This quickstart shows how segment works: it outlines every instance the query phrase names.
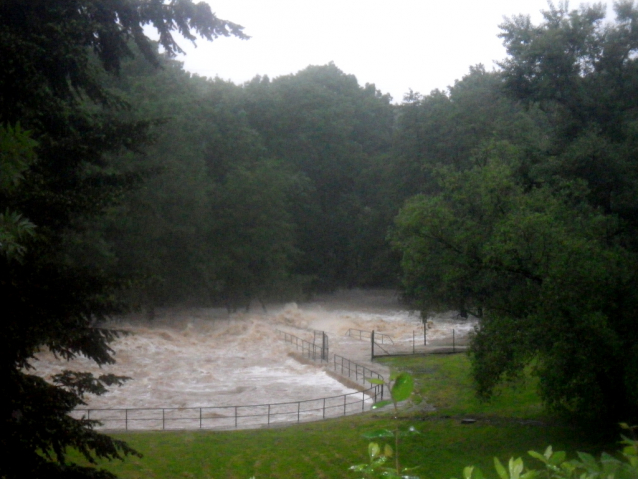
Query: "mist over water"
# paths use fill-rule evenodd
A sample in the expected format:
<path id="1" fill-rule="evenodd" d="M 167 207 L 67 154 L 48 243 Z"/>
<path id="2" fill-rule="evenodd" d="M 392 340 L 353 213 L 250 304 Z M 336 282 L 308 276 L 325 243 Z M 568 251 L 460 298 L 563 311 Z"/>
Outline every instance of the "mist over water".
<path id="1" fill-rule="evenodd" d="M 38 373 L 47 379 L 65 369 L 92 372 L 96 374 L 112 373 L 133 378 L 120 387 L 113 387 L 106 395 L 86 397 L 89 408 L 194 407 L 262 404 L 294 401 L 334 396 L 355 392 L 328 375 L 319 366 L 302 364 L 288 355 L 293 349 L 278 336 L 276 329 L 283 330 L 308 341 L 313 342 L 313 330 L 325 331 L 329 337 L 330 351 L 367 366 L 386 376 L 387 372 L 379 363 L 369 364 L 370 341 L 347 336 L 348 329 L 372 330 L 392 336 L 395 343 L 412 341 L 413 330 L 422 336 L 423 327 L 419 314 L 401 306 L 395 294 L 390 291 L 363 291 L 355 290 L 320 296 L 311 302 L 270 307 L 267 313 L 257 311 L 230 315 L 220 309 L 165 310 L 152 322 L 134 317 L 127 318 L 111 326 L 131 332 L 112 343 L 117 363 L 100 368 L 84 357 L 69 362 L 57 360 L 50 352 L 39 353 L 35 365 Z M 455 320 L 453 314 L 435 318 L 433 327 L 428 332 L 428 341 L 450 335 L 453 327 L 460 336 L 472 329 L 474 323 Z"/>

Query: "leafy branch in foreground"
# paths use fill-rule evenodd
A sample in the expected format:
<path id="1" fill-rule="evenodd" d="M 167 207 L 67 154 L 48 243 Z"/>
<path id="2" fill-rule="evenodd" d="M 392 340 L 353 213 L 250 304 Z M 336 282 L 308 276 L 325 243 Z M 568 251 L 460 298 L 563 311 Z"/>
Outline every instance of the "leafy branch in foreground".
<path id="1" fill-rule="evenodd" d="M 365 433 L 363 437 L 371 441 L 368 446 L 369 463 L 350 466 L 350 470 L 361 473 L 367 478 L 383 477 L 388 478 L 418 478 L 418 476 L 410 476 L 405 474 L 417 468 L 401 468 L 399 458 L 399 441 L 401 437 L 413 436 L 420 433 L 412 426 L 398 426 L 394 429 L 381 429 Z M 409 399 L 413 395 L 414 383 L 413 377 L 407 373 L 395 373 L 390 376 L 390 381 L 386 382 L 377 378 L 366 378 L 371 384 L 385 385 L 390 392 L 391 399 L 377 402 L 373 406 L 373 410 L 392 404 L 396 413 L 398 413 L 398 403 Z M 382 449 L 379 443 L 372 441 L 380 439 L 394 439 L 394 450 L 389 444 L 385 444 Z M 394 456 L 395 461 L 393 468 L 385 466 L 386 462 Z"/>
<path id="2" fill-rule="evenodd" d="M 593 479 L 599 478 L 612 479 L 633 479 L 638 478 L 638 440 L 622 436 L 621 442 L 624 446 L 621 452 L 622 460 L 605 453 L 601 455 L 600 460 L 596 460 L 594 456 L 578 451 L 578 459 L 566 460 L 566 454 L 563 450 L 554 452 L 550 445 L 542 454 L 534 450 L 527 453 L 544 464 L 544 469 L 526 469 L 522 458 L 510 458 L 506 468 L 498 458 L 494 458 L 495 469 L 500 479 Z M 484 475 L 479 469 L 469 465 L 463 472 L 463 479 L 484 479 Z M 635 427 L 630 427 L 625 424 L 621 424 L 621 428 L 630 430 L 633 434 Z"/>
<path id="3" fill-rule="evenodd" d="M 398 403 L 409 399 L 412 395 L 414 387 L 414 381 L 412 376 L 407 373 L 401 373 L 393 372 L 390 377 L 390 381 L 386 383 L 383 379 L 375 378 L 366 378 L 367 381 L 373 384 L 384 385 L 390 393 L 391 399 L 380 401 L 374 404 L 372 408 L 377 409 L 388 405 L 393 404 L 395 413 L 398 413 Z"/>

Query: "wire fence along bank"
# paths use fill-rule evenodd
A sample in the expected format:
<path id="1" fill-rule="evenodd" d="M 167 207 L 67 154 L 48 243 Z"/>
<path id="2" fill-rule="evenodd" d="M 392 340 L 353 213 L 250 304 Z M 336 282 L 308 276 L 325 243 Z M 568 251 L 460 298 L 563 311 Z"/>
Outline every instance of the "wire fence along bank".
<path id="1" fill-rule="evenodd" d="M 372 387 L 365 391 L 318 399 L 280 403 L 239 406 L 166 408 L 95 409 L 74 410 L 71 415 L 76 418 L 85 418 L 101 422 L 97 429 L 120 430 L 163 430 L 198 429 L 246 429 L 266 427 L 274 425 L 307 422 L 359 413 L 371 408 L 372 404 L 380 399 L 380 388 Z"/>
<path id="2" fill-rule="evenodd" d="M 276 331 L 284 341 L 293 344 L 301 355 L 315 361 L 328 361 L 329 357 L 329 345 L 327 333 L 320 331 L 313 331 L 313 341 L 312 343 L 289 333 L 276 329 Z M 316 340 L 319 336 L 320 341 Z"/>
<path id="3" fill-rule="evenodd" d="M 345 378 L 369 386 L 358 392 L 323 398 L 279 403 L 237 406 L 164 408 L 76 409 L 71 413 L 71 417 L 100 421 L 95 429 L 118 430 L 173 430 L 196 429 L 248 429 L 295 423 L 308 422 L 354 414 L 369 410 L 374 403 L 383 399 L 384 385 L 372 384 L 366 378 L 377 378 L 383 380 L 382 376 L 366 367 L 336 354 L 329 356 L 328 337 L 324 332 L 314 332 L 314 344 L 287 333 L 277 330 L 284 340 L 292 344 L 306 357 L 320 362 Z"/>
<path id="4" fill-rule="evenodd" d="M 372 378 L 384 380 L 383 376 L 363 365 L 357 363 L 337 354 L 330 354 L 327 347 L 328 341 L 327 335 L 323 333 L 322 341 L 321 345 L 313 344 L 294 335 L 280 330 L 276 330 L 285 341 L 291 343 L 303 356 L 313 360 L 322 362 L 326 368 L 330 369 L 345 378 L 363 385 L 370 385 L 371 389 L 375 389 L 375 397 L 383 397 L 383 385 L 372 385 L 367 379 Z M 327 346 L 322 353 L 321 351 L 322 344 Z M 317 335 L 314 336 L 316 341 Z"/>
<path id="5" fill-rule="evenodd" d="M 357 338 L 361 340 L 366 339 L 370 339 L 372 332 L 370 331 L 355 329 L 349 329 L 346 334 L 346 336 Z M 382 345 L 387 342 L 391 344 L 395 343 L 390 335 L 375 332 L 375 336 L 376 340 L 381 342 Z"/>
<path id="6" fill-rule="evenodd" d="M 463 352 L 467 350 L 467 336 L 458 334 L 453 328 L 451 337 L 440 339 L 431 340 L 427 338 L 427 329 L 425 333 L 413 331 L 412 338 L 407 340 L 390 344 L 378 341 L 377 338 L 378 333 L 372 330 L 370 334 L 371 356 L 371 360 L 382 357 L 412 355 L 437 354 L 453 354 Z"/>

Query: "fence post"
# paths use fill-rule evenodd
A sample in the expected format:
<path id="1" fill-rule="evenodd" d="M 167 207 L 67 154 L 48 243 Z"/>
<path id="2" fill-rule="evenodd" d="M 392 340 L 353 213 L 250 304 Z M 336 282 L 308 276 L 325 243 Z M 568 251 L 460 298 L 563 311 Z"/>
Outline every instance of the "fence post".
<path id="1" fill-rule="evenodd" d="M 415 332 L 413 329 L 413 354 L 415 354 Z"/>
<path id="2" fill-rule="evenodd" d="M 128 430 L 128 409 L 126 409 L 125 412 L 125 430 Z"/>
<path id="3" fill-rule="evenodd" d="M 425 320 L 423 321 L 424 337 L 424 346 L 427 346 L 427 320 Z"/>
<path id="4" fill-rule="evenodd" d="M 298 404 L 298 423 L 300 423 L 300 402 L 296 403 Z"/>
<path id="5" fill-rule="evenodd" d="M 235 415 L 234 413 L 235 425 L 235 429 L 237 429 L 238 423 L 238 406 L 235 406 L 234 409 Z"/>
<path id="6" fill-rule="evenodd" d="M 202 409 L 200 406 L 199 411 L 199 428 L 202 429 Z"/>
<path id="7" fill-rule="evenodd" d="M 373 361 L 375 356 L 374 349 L 374 330 L 372 330 L 371 335 L 371 360 Z"/>
<path id="8" fill-rule="evenodd" d="M 455 352 L 455 329 L 453 329 L 453 352 Z"/>
<path id="9" fill-rule="evenodd" d="M 270 416 L 271 406 L 272 405 L 268 404 L 268 408 L 267 423 L 268 427 L 270 424 Z"/>
<path id="10" fill-rule="evenodd" d="M 323 401 L 323 419 L 325 419 L 326 410 L 325 405 L 326 399 L 324 396 Z"/>
<path id="11" fill-rule="evenodd" d="M 322 335 L 322 358 L 320 359 L 327 361 L 328 359 L 328 351 L 327 336 L 325 332 L 323 332 Z"/>

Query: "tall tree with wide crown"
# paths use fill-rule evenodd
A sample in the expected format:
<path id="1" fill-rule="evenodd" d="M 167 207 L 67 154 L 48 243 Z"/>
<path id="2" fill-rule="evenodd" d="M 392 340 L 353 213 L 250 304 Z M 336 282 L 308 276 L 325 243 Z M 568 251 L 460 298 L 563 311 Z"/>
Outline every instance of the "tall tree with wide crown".
<path id="1" fill-rule="evenodd" d="M 126 102 L 109 91 L 103 83 L 104 75 L 118 73 L 122 59 L 138 50 L 151 63 L 159 65 L 146 25 L 156 29 L 159 43 L 168 57 L 182 52 L 173 36 L 175 32 L 191 42 L 198 36 L 210 40 L 220 36 L 247 38 L 239 25 L 217 18 L 207 3 L 188 0 L 7 0 L 0 3 L 0 174 L 0 298 L 4 310 L 0 333 L 2 348 L 0 371 L 3 401 L 0 446 L 5 457 L 0 463 L 0 477 L 114 477 L 110 472 L 67 462 L 66 449 L 76 448 L 92 463 L 97 458 L 119 458 L 135 452 L 122 442 L 96 432 L 92 420 L 71 418 L 68 413 L 83 402 L 84 393 L 101 394 L 107 386 L 119 383 L 125 378 L 106 375 L 97 378 L 87 373 L 66 372 L 55 377 L 52 384 L 30 372 L 36 353 L 45 347 L 64 360 L 84 356 L 101 365 L 114 362 L 109 344 L 118 333 L 100 326 L 100 322 L 119 309 L 112 293 L 120 287 L 123 280 L 68 253 L 74 238 L 82 234 L 83 220 L 100 214 L 126 190 L 141 180 L 141 173 L 119 174 L 108 168 L 108 154 L 141 149 L 149 140 L 149 127 L 154 121 L 125 122 L 113 112 L 127 108 Z"/>

